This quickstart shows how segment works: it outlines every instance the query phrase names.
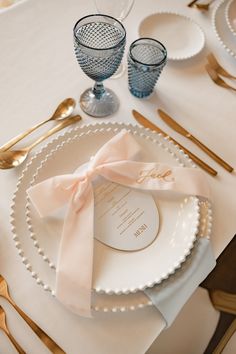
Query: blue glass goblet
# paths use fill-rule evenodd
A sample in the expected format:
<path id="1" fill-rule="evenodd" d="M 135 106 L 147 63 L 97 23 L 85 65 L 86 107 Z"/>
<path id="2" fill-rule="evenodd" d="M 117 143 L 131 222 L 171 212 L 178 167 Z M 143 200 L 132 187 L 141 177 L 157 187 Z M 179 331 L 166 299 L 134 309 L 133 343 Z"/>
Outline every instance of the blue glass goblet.
<path id="1" fill-rule="evenodd" d="M 102 117 L 110 115 L 118 109 L 119 103 L 118 99 L 114 93 L 109 89 L 105 89 L 103 85 L 103 81 L 111 76 L 115 73 L 119 66 L 123 57 L 126 39 L 126 32 L 122 24 L 113 17 L 99 14 L 86 16 L 81 19 L 75 24 L 73 32 L 74 34 L 74 43 L 76 58 L 81 68 L 85 74 L 95 81 L 94 87 L 86 90 L 80 97 L 80 104 L 83 111 L 94 117 Z"/>

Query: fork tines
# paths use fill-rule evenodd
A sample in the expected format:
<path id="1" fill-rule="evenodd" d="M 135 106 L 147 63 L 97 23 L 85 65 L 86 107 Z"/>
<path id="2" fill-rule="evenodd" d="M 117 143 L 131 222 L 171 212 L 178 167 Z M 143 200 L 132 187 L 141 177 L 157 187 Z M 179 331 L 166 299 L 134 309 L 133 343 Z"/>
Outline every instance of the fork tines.
<path id="1" fill-rule="evenodd" d="M 236 79 L 236 77 L 231 74 L 222 67 L 217 60 L 213 54 L 214 53 L 211 53 L 207 55 L 207 58 L 208 62 L 212 68 L 214 70 L 219 74 L 226 77 L 233 79 Z"/>

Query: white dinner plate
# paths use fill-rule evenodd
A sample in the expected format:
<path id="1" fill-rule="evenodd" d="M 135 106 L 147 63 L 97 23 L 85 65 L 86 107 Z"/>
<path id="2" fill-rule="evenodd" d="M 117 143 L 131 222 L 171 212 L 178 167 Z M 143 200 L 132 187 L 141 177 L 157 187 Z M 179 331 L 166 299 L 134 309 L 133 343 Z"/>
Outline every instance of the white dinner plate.
<path id="1" fill-rule="evenodd" d="M 138 251 L 126 252 L 112 248 L 94 239 L 94 254 L 93 289 L 98 292 L 121 294 L 122 293 L 135 292 L 160 282 L 174 272 L 181 264 L 190 252 L 198 230 L 199 214 L 198 199 L 195 197 L 156 192 L 152 193 L 159 211 L 161 222 L 157 238 L 147 247 Z M 81 165 L 88 161 L 98 150 L 106 142 L 118 132 L 108 123 L 107 128 L 95 126 L 88 132 L 80 132 L 71 139 L 70 137 L 46 157 L 37 170 L 32 182 L 32 186 L 52 176 L 72 173 Z M 55 217 L 41 218 L 29 201 L 28 206 L 27 219 L 31 236 L 37 243 L 42 255 L 47 257 L 49 263 L 56 266 L 59 249 L 60 237 L 63 226 L 63 217 Z M 131 132 L 142 148 L 141 160 L 146 161 L 161 161 L 172 164 L 178 164 L 173 154 L 161 147 L 159 139 L 152 141 L 144 136 L 139 130 L 132 129 Z M 75 154 L 76 150 L 82 154 Z"/>
<path id="2" fill-rule="evenodd" d="M 227 0 L 222 0 L 214 9 L 212 17 L 212 22 L 213 28 L 217 37 L 221 44 L 228 53 L 235 58 L 236 58 L 236 39 L 232 32 L 229 29 L 226 20 L 225 13 L 227 4 Z"/>
<path id="3" fill-rule="evenodd" d="M 11 219 L 14 241 L 23 262 L 37 283 L 43 287 L 45 291 L 50 291 L 54 296 L 55 272 L 45 260 L 47 260 L 38 255 L 43 250 L 36 249 L 30 239 L 30 235 L 26 221 L 25 213 L 25 209 L 27 202 L 26 193 L 33 175 L 40 164 L 46 157 L 54 149 L 69 138 L 71 138 L 80 132 L 81 128 L 78 127 L 51 141 L 29 161 L 20 178 L 13 198 Z M 142 291 L 125 295 L 105 295 L 93 292 L 93 309 L 100 311 L 118 311 L 133 310 L 144 306 L 151 305 L 150 301 Z M 144 129 L 135 127 L 138 131 L 151 139 L 158 137 L 165 147 L 172 151 L 178 156 L 178 163 L 193 167 L 193 162 L 181 151 L 175 146 L 161 136 Z M 210 231 L 210 226 L 207 221 L 207 214 L 210 209 L 207 207 L 200 208 L 200 218 L 201 222 L 198 236 L 205 232 L 206 228 L 209 235 Z M 125 128 L 133 129 L 133 125 L 113 124 L 112 127 L 118 130 Z M 82 128 L 83 132 L 89 131 L 92 126 Z M 101 126 L 107 127 L 107 124 L 102 124 Z M 38 242 L 34 241 L 35 245 Z"/>
<path id="4" fill-rule="evenodd" d="M 225 16 L 227 24 L 230 30 L 233 34 L 235 37 L 236 35 L 236 0 L 231 0 L 226 4 L 225 11 Z"/>
<path id="5" fill-rule="evenodd" d="M 179 60 L 188 59 L 194 56 L 200 52 L 203 48 L 205 43 L 205 36 L 203 30 L 193 20 L 188 17 L 179 14 L 168 12 L 160 12 L 151 15 L 145 18 L 140 24 L 139 29 L 139 33 L 140 37 L 149 37 L 154 38 L 158 40 L 163 43 L 167 50 L 167 55 L 168 59 L 175 60 Z"/>

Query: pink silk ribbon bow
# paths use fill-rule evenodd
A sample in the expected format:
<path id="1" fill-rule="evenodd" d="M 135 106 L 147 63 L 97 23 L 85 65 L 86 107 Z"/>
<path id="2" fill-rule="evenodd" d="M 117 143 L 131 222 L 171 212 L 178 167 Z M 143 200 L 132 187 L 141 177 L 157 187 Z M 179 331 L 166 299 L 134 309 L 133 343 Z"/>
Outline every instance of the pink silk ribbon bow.
<path id="1" fill-rule="evenodd" d="M 94 211 L 94 200 L 92 180 L 97 174 L 113 182 L 130 187 L 145 190 L 172 190 L 177 192 L 209 198 L 209 189 L 204 175 L 200 170 L 193 168 L 176 167 L 160 163 L 151 163 L 139 162 L 130 160 L 140 151 L 140 147 L 132 136 L 126 130 L 122 130 L 99 149 L 94 158 L 90 160 L 84 169 L 79 168 L 72 174 L 52 177 L 29 188 L 27 192 L 31 200 L 41 217 L 49 215 L 67 203 L 69 204 L 65 217 L 59 251 L 56 275 L 56 297 L 72 311 L 82 316 L 91 317 L 92 268 L 93 264 L 93 233 Z"/>

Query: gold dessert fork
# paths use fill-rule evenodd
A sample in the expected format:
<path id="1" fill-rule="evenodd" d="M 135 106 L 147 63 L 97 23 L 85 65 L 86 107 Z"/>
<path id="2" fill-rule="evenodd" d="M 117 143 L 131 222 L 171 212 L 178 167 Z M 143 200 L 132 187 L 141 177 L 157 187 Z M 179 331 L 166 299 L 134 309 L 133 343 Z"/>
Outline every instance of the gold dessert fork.
<path id="1" fill-rule="evenodd" d="M 2 329 L 5 333 L 11 342 L 18 352 L 20 354 L 26 354 L 25 352 L 17 342 L 11 334 L 8 328 L 6 321 L 6 316 L 5 312 L 1 306 L 0 307 L 0 329 Z"/>
<path id="2" fill-rule="evenodd" d="M 15 309 L 20 315 L 27 323 L 35 333 L 47 347 L 52 353 L 57 354 L 66 354 L 54 341 L 54 340 L 49 337 L 39 326 L 22 311 L 15 303 L 10 296 L 8 290 L 8 286 L 6 280 L 0 274 L 0 296 L 4 297 Z"/>
<path id="3" fill-rule="evenodd" d="M 221 78 L 218 75 L 216 71 L 212 69 L 209 65 L 206 65 L 205 67 L 211 79 L 219 86 L 236 91 L 236 88 L 235 88 L 231 86 Z"/>
<path id="4" fill-rule="evenodd" d="M 221 75 L 222 75 L 229 78 L 236 79 L 236 76 L 231 75 L 228 71 L 227 71 L 219 64 L 217 60 L 213 54 L 214 53 L 210 53 L 207 57 L 207 59 L 210 65 L 215 71 Z"/>

